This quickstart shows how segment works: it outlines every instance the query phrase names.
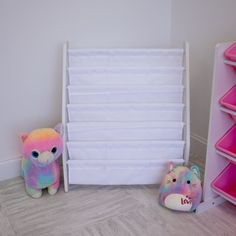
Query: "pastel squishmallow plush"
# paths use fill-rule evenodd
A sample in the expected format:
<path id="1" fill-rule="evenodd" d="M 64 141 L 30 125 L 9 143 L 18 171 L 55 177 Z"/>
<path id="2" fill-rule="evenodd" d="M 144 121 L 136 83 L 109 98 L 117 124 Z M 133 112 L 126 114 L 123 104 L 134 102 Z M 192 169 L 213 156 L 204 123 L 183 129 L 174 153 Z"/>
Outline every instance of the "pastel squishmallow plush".
<path id="1" fill-rule="evenodd" d="M 194 164 L 190 169 L 184 166 L 175 166 L 171 161 L 168 165 L 169 171 L 163 179 L 160 188 L 159 202 L 161 205 L 173 210 L 182 211 L 194 211 L 200 203 L 202 195 L 202 188 L 200 178 L 200 173 L 199 168 Z"/>
<path id="2" fill-rule="evenodd" d="M 41 197 L 42 193 L 42 189 L 47 188 L 50 195 L 54 195 L 58 190 L 60 182 L 60 170 L 58 160 L 62 152 L 62 148 L 61 125 L 57 125 L 54 129 L 50 128 L 36 129 L 29 133 L 25 133 L 21 135 L 22 145 L 22 150 L 23 156 L 21 161 L 21 165 L 22 169 L 21 171 L 25 181 L 26 192 L 33 198 L 37 198 Z"/>

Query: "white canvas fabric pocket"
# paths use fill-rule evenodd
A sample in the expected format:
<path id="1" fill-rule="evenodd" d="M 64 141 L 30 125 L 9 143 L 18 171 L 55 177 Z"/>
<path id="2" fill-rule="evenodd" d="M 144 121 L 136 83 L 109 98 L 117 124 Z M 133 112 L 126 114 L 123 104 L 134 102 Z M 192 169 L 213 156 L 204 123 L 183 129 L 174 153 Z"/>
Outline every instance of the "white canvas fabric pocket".
<path id="1" fill-rule="evenodd" d="M 69 178 L 70 184 L 105 185 L 132 185 L 149 184 L 153 184 L 160 183 L 163 177 L 166 172 L 166 160 L 151 160 L 153 161 L 147 160 L 68 160 Z M 176 164 L 183 164 L 184 160 L 182 159 L 172 159 L 171 161 Z"/>
<path id="2" fill-rule="evenodd" d="M 159 160 L 178 159 L 182 159 L 185 141 L 118 141 L 93 141 L 82 141 L 80 142 L 68 142 L 67 145 L 70 157 L 70 159 L 75 160 Z"/>
<path id="3" fill-rule="evenodd" d="M 137 84 L 146 85 L 150 84 L 151 85 L 182 85 L 183 71 L 185 70 L 181 67 L 158 67 L 156 68 L 92 68 L 88 69 L 84 68 L 68 68 L 69 80 L 71 85 L 80 85 L 78 86 L 87 85 L 106 85 L 104 86 L 111 85 L 128 85 L 128 84 L 132 85 Z"/>
<path id="4" fill-rule="evenodd" d="M 93 66 L 100 67 L 145 67 L 168 66 L 181 66 L 182 64 L 184 51 L 181 49 L 109 49 L 111 50 L 93 49 L 89 50 L 89 49 L 84 50 L 82 49 L 68 49 L 69 62 L 69 66 L 76 67 L 95 67 Z"/>
<path id="5" fill-rule="evenodd" d="M 184 106 L 183 104 L 176 104 L 166 103 L 164 104 L 75 104 L 71 104 L 67 105 L 69 118 L 69 122 L 86 121 L 178 121 L 182 121 L 183 110 Z"/>
<path id="6" fill-rule="evenodd" d="M 128 140 L 128 141 L 135 140 L 181 140 L 183 131 L 184 124 L 181 122 L 78 122 L 74 123 L 67 123 L 68 135 L 68 140 L 71 141 L 121 141 Z"/>
<path id="7" fill-rule="evenodd" d="M 136 85 L 132 86 L 128 86 L 123 85 L 123 86 L 115 86 L 110 87 L 106 86 L 68 86 L 69 101 L 71 104 L 92 103 L 152 103 L 161 103 L 159 102 L 168 103 L 181 103 L 183 99 L 183 86 L 139 86 Z"/>

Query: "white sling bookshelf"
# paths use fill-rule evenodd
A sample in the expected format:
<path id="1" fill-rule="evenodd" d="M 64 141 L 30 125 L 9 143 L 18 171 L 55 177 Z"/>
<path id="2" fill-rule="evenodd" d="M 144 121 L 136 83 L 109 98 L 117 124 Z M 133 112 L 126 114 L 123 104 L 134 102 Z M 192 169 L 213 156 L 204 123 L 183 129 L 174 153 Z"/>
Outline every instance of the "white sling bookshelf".
<path id="1" fill-rule="evenodd" d="M 166 170 L 166 161 L 172 161 L 177 164 L 187 163 L 189 156 L 190 129 L 189 120 L 189 88 L 188 43 L 183 48 L 155 49 L 80 49 L 69 43 L 65 43 L 63 49 L 63 83 L 62 120 L 64 128 L 64 145 L 63 158 L 64 188 L 67 193 L 70 184 L 93 185 L 123 185 L 154 184 L 159 183 Z"/>

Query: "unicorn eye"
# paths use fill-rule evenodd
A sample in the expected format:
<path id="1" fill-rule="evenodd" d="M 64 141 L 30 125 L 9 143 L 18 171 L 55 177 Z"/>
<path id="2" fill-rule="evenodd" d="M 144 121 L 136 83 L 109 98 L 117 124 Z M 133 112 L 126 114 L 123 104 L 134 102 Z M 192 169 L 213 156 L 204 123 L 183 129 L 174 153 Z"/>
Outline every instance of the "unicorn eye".
<path id="1" fill-rule="evenodd" d="M 35 151 L 32 151 L 31 155 L 32 153 L 32 157 L 37 158 L 38 158 L 39 154 L 39 152 L 34 150 Z"/>
<path id="2" fill-rule="evenodd" d="M 171 181 L 176 182 L 176 179 L 175 178 Z"/>
<path id="3" fill-rule="evenodd" d="M 51 150 L 51 151 L 54 155 L 57 151 L 57 148 L 55 147 L 54 146 Z"/>
<path id="4" fill-rule="evenodd" d="M 189 180 L 188 179 L 187 184 L 190 184 L 192 182 Z"/>

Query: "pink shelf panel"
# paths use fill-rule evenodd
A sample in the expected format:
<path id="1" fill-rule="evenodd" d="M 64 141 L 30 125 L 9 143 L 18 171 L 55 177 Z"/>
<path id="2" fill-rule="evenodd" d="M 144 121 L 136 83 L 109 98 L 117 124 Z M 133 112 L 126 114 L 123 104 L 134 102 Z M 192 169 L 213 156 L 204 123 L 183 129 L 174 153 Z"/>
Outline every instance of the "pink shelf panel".
<path id="1" fill-rule="evenodd" d="M 236 124 L 232 126 L 215 145 L 216 149 L 231 156 L 231 157 L 236 158 Z"/>
<path id="2" fill-rule="evenodd" d="M 216 153 L 225 158 L 226 158 L 231 162 L 235 164 L 236 164 L 236 158 L 233 157 L 223 152 L 216 150 Z"/>
<path id="3" fill-rule="evenodd" d="M 221 105 L 220 110 L 228 114 L 231 119 L 235 121 L 236 121 L 236 112 L 235 112 L 230 109 L 226 108 L 222 106 Z"/>
<path id="4" fill-rule="evenodd" d="M 236 85 L 234 85 L 230 90 L 226 92 L 226 93 L 219 101 L 220 104 L 225 107 L 235 112 L 236 112 Z"/>
<path id="5" fill-rule="evenodd" d="M 233 203 L 236 204 L 236 165 L 235 165 L 231 163 L 230 164 L 226 166 L 226 167 L 216 178 L 211 184 L 212 189 L 222 196 Z"/>
<path id="6" fill-rule="evenodd" d="M 236 43 L 233 43 L 232 45 L 225 50 L 224 54 L 225 58 L 226 58 L 232 61 L 236 61 Z"/>

